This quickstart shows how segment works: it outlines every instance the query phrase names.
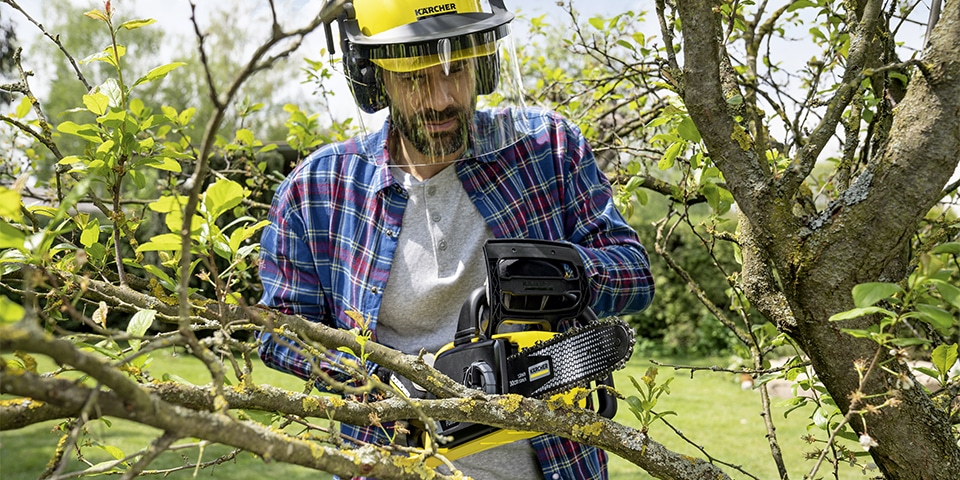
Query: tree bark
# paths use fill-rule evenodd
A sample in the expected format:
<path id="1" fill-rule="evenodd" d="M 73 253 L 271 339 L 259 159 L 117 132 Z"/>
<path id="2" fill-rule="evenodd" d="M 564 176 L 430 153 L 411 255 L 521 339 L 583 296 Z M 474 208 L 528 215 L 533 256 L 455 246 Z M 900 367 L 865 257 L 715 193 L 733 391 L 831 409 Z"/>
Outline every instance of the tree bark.
<path id="1" fill-rule="evenodd" d="M 721 89 L 721 57 L 724 53 L 716 2 L 711 0 L 677 1 L 684 32 L 683 96 L 715 164 L 721 169 L 743 216 L 740 242 L 752 247 L 743 251 L 745 265 L 754 265 L 753 270 L 777 272 L 780 290 L 745 288 L 756 305 L 782 305 L 784 296 L 796 323 L 784 322 L 783 312 L 774 320 L 803 347 L 822 382 L 844 413 L 864 408 L 866 403 L 851 400 L 858 390 L 868 396 L 877 394 L 881 404 L 893 390 L 899 403 L 850 422 L 855 431 L 868 434 L 879 444 L 869 452 L 887 479 L 955 478 L 960 468 L 960 453 L 947 418 L 935 408 L 928 395 L 919 388 L 896 389 L 894 377 L 875 368 L 862 386 L 854 362 L 888 361 L 892 358 L 874 341 L 854 338 L 840 328 L 865 328 L 876 319 L 865 318 L 841 324 L 828 321 L 830 316 L 853 307 L 851 289 L 860 282 L 900 282 L 908 273 L 910 239 L 923 217 L 943 196 L 943 188 L 960 160 L 960 2 L 948 2 L 921 61 L 921 72 L 912 77 L 904 100 L 896 107 L 888 143 L 844 192 L 815 219 L 803 219 L 793 214 L 794 194 L 810 164 L 801 155 L 811 156 L 811 150 L 804 149 L 781 178 L 775 178 L 757 148 L 730 112 Z M 857 85 L 866 71 L 856 56 L 869 45 L 871 29 L 862 26 L 876 24 L 877 2 L 864 2 L 860 28 L 851 28 L 851 52 L 844 81 Z M 841 88 L 822 122 L 834 122 L 846 106 Z M 770 281 L 757 282 L 769 288 Z"/>
<path id="2" fill-rule="evenodd" d="M 16 350 L 47 355 L 59 363 L 75 366 L 109 389 L 97 392 L 98 403 L 95 415 L 126 419 L 163 430 L 177 437 L 195 437 L 247 450 L 267 459 L 309 467 L 342 476 L 367 476 L 402 479 L 431 475 L 423 463 L 398 461 L 397 453 L 373 445 L 350 450 L 332 448 L 285 435 L 255 422 L 244 422 L 218 411 L 215 390 L 209 386 L 198 387 L 169 382 L 140 385 L 96 356 L 79 350 L 69 341 L 52 337 L 27 321 L 11 326 L 0 326 L 0 351 Z M 717 465 L 671 451 L 638 430 L 618 424 L 591 411 L 513 395 L 484 395 L 474 390 L 461 390 L 465 397 L 418 401 L 415 408 L 410 402 L 395 398 L 369 403 L 339 401 L 245 382 L 237 387 L 223 390 L 223 401 L 232 409 L 272 411 L 303 417 L 324 418 L 357 425 L 370 425 L 373 418 L 385 422 L 418 417 L 418 410 L 437 420 L 478 422 L 495 427 L 551 433 L 602 448 L 631 462 L 658 478 L 671 479 L 730 479 Z M 0 405 L 1 429 L 17 428 L 41 421 L 80 415 L 94 389 L 70 380 L 42 377 L 33 373 L 15 370 L 0 363 L 0 393 L 30 397 Z M 273 318 L 280 323 L 310 323 L 296 317 L 285 316 Z M 390 350 L 369 343 L 368 348 Z M 441 375 L 424 365 L 433 375 Z M 454 382 L 444 377 L 442 384 Z"/>

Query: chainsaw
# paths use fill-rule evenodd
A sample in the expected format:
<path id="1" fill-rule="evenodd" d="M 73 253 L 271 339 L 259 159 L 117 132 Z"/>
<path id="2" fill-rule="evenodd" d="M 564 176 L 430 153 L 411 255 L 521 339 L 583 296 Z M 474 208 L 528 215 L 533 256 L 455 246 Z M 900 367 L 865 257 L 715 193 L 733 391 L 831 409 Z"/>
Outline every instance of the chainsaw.
<path id="1" fill-rule="evenodd" d="M 513 394 L 540 399 L 558 399 L 591 409 L 606 419 L 616 414 L 616 399 L 611 392 L 613 385 L 612 372 L 623 367 L 632 354 L 634 339 L 632 329 L 619 319 L 600 321 L 589 307 L 590 295 L 584 266 L 578 252 L 568 244 L 553 241 L 496 239 L 487 241 L 484 247 L 487 287 L 477 289 L 465 301 L 460 313 L 454 341 L 441 348 L 434 357 L 434 368 L 466 386 L 492 395 Z M 445 439 L 437 450 L 448 459 L 453 460 L 497 446 L 536 436 L 539 432 L 523 432 L 464 422 L 439 421 L 437 425 L 438 438 Z M 414 425 L 407 441 L 414 446 L 424 447 L 430 444 L 429 436 Z M 410 397 L 412 385 L 408 382 L 391 381 L 404 394 Z M 558 331 L 561 324 L 574 326 L 562 332 Z"/>

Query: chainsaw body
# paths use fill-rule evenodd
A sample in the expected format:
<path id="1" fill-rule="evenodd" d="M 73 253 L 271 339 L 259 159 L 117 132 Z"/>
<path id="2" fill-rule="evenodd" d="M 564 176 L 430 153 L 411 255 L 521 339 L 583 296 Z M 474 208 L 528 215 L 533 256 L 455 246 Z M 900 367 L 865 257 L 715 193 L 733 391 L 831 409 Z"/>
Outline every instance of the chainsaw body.
<path id="1" fill-rule="evenodd" d="M 510 394 L 546 399 L 561 395 L 568 404 L 573 404 L 578 389 L 590 388 L 591 383 L 613 387 L 612 371 L 622 366 L 632 351 L 633 340 L 632 331 L 622 323 L 601 323 L 587 306 L 590 297 L 584 267 L 578 252 L 570 245 L 558 242 L 527 240 L 489 240 L 484 247 L 488 286 L 472 293 L 461 309 L 455 340 L 436 353 L 433 367 L 465 386 L 491 395 Z M 450 461 L 500 445 L 535 436 L 538 432 L 518 432 L 474 423 L 439 421 L 437 434 L 448 439 L 438 449 Z M 581 395 L 580 407 L 593 409 L 606 418 L 612 418 L 616 412 L 616 399 L 606 389 L 597 388 L 595 401 L 591 395 Z M 576 325 L 568 331 L 558 332 L 560 323 Z M 412 436 L 422 445 L 428 441 L 426 434 Z"/>

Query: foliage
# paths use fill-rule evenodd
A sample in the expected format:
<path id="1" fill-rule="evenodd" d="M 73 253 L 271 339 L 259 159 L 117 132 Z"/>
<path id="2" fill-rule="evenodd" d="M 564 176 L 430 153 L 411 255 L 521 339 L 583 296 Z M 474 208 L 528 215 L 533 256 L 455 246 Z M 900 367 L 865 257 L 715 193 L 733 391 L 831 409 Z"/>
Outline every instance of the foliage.
<path id="1" fill-rule="evenodd" d="M 810 476 L 840 475 L 845 464 L 866 472 L 871 462 L 888 478 L 938 477 L 944 458 L 957 458 L 957 319 L 960 314 L 960 223 L 955 215 L 957 183 L 946 183 L 960 156 L 957 141 L 948 135 L 932 139 L 929 116 L 948 132 L 957 125 L 955 61 L 957 2 L 922 53 L 916 43 L 907 62 L 897 23 L 910 14 L 915 4 L 872 2 L 658 2 L 653 10 L 582 19 L 569 2 L 563 24 L 528 18 L 529 40 L 521 56 L 529 103 L 553 108 L 579 124 L 616 189 L 618 206 L 636 225 L 657 270 L 658 300 L 652 310 L 631 319 L 652 352 L 735 352 L 734 367 L 708 370 L 745 376 L 759 392 L 763 427 L 781 478 L 787 478 L 768 391 L 777 381 L 791 384 L 790 414 L 809 418 Z M 266 205 L 283 172 L 315 147 L 353 135 L 353 120 L 336 118 L 330 102 L 335 68 L 322 61 L 308 60 L 302 73 L 320 97 L 320 110 L 243 87 L 252 80 L 273 87 L 284 75 L 262 76 L 292 54 L 320 20 L 288 32 L 271 14 L 271 31 L 250 56 L 228 49 L 241 43 L 227 21 L 195 39 L 198 47 L 169 62 L 155 62 L 152 46 L 162 33 L 150 19 L 118 19 L 108 0 L 102 9 L 64 13 L 74 19 L 54 24 L 77 35 L 47 37 L 66 67 L 53 70 L 50 99 L 36 97 L 28 73 L 4 88 L 15 100 L 0 118 L 10 130 L 17 160 L 0 168 L 0 368 L 2 391 L 31 399 L 2 403 L 4 428 L 63 418 L 62 439 L 43 477 L 61 476 L 70 452 L 101 447 L 117 460 L 84 472 L 138 475 L 179 438 L 199 438 L 270 459 L 351 477 L 414 478 L 429 474 L 421 461 L 435 452 L 391 450 L 371 445 L 349 450 L 330 425 L 316 425 L 305 418 L 364 424 L 426 417 L 545 431 L 599 446 L 659 478 L 724 477 L 734 463 L 673 453 L 646 434 L 669 414 L 670 379 L 657 384 L 655 368 L 620 391 L 640 430 L 529 398 L 504 406 L 439 376 L 422 361 L 375 344 L 367 331 L 344 332 L 254 307 L 259 291 L 255 263 Z M 318 396 L 256 384 L 254 331 L 277 331 L 320 362 L 326 350 L 339 350 L 388 367 L 408 378 L 430 379 L 439 400 L 362 402 L 378 384 L 357 365 L 342 365 L 355 376 L 347 383 L 315 374 L 349 398 Z M 151 444 L 133 454 L 84 440 L 91 421 L 109 424 L 111 418 L 133 419 L 161 430 Z M 205 386 L 155 373 L 153 361 L 174 348 L 201 361 L 210 380 Z M 781 56 L 800 36 L 811 57 L 798 66 Z M 917 373 L 928 374 L 936 384 L 916 389 Z M 905 456 L 895 450 L 903 443 L 923 447 Z M 654 35 L 644 22 L 655 16 L 660 33 Z M 903 425 L 916 416 L 928 431 Z M 231 58 L 212 58 L 214 50 L 232 51 Z M 931 361 L 927 367 L 907 362 L 916 357 Z"/>
<path id="2" fill-rule="evenodd" d="M 5 79 L 10 77 L 14 72 L 15 64 L 14 60 L 15 52 L 14 46 L 16 39 L 16 33 L 13 28 L 13 24 L 7 18 L 0 14 L 0 79 Z M 7 104 L 12 100 L 13 95 L 6 91 L 0 90 L 0 105 Z"/>
<path id="3" fill-rule="evenodd" d="M 676 415 L 676 412 L 668 411 L 654 412 L 653 410 L 656 406 L 661 395 L 670 393 L 669 385 L 674 378 L 670 378 L 658 385 L 656 381 L 658 369 L 654 367 L 649 367 L 639 382 L 632 376 L 629 377 L 634 387 L 639 394 L 639 397 L 631 395 L 626 398 L 631 412 L 641 423 L 643 433 L 648 430 L 651 424 L 668 415 Z"/>

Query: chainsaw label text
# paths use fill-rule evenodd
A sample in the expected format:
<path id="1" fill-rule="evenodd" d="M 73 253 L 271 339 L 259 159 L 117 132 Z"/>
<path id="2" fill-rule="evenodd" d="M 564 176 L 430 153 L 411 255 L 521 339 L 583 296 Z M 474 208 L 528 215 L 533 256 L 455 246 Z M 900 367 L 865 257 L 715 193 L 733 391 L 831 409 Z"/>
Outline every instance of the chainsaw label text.
<path id="1" fill-rule="evenodd" d="M 550 375 L 550 369 L 549 360 L 545 360 L 535 364 L 528 367 L 528 374 L 531 381 L 535 381 L 540 378 L 546 376 Z"/>

